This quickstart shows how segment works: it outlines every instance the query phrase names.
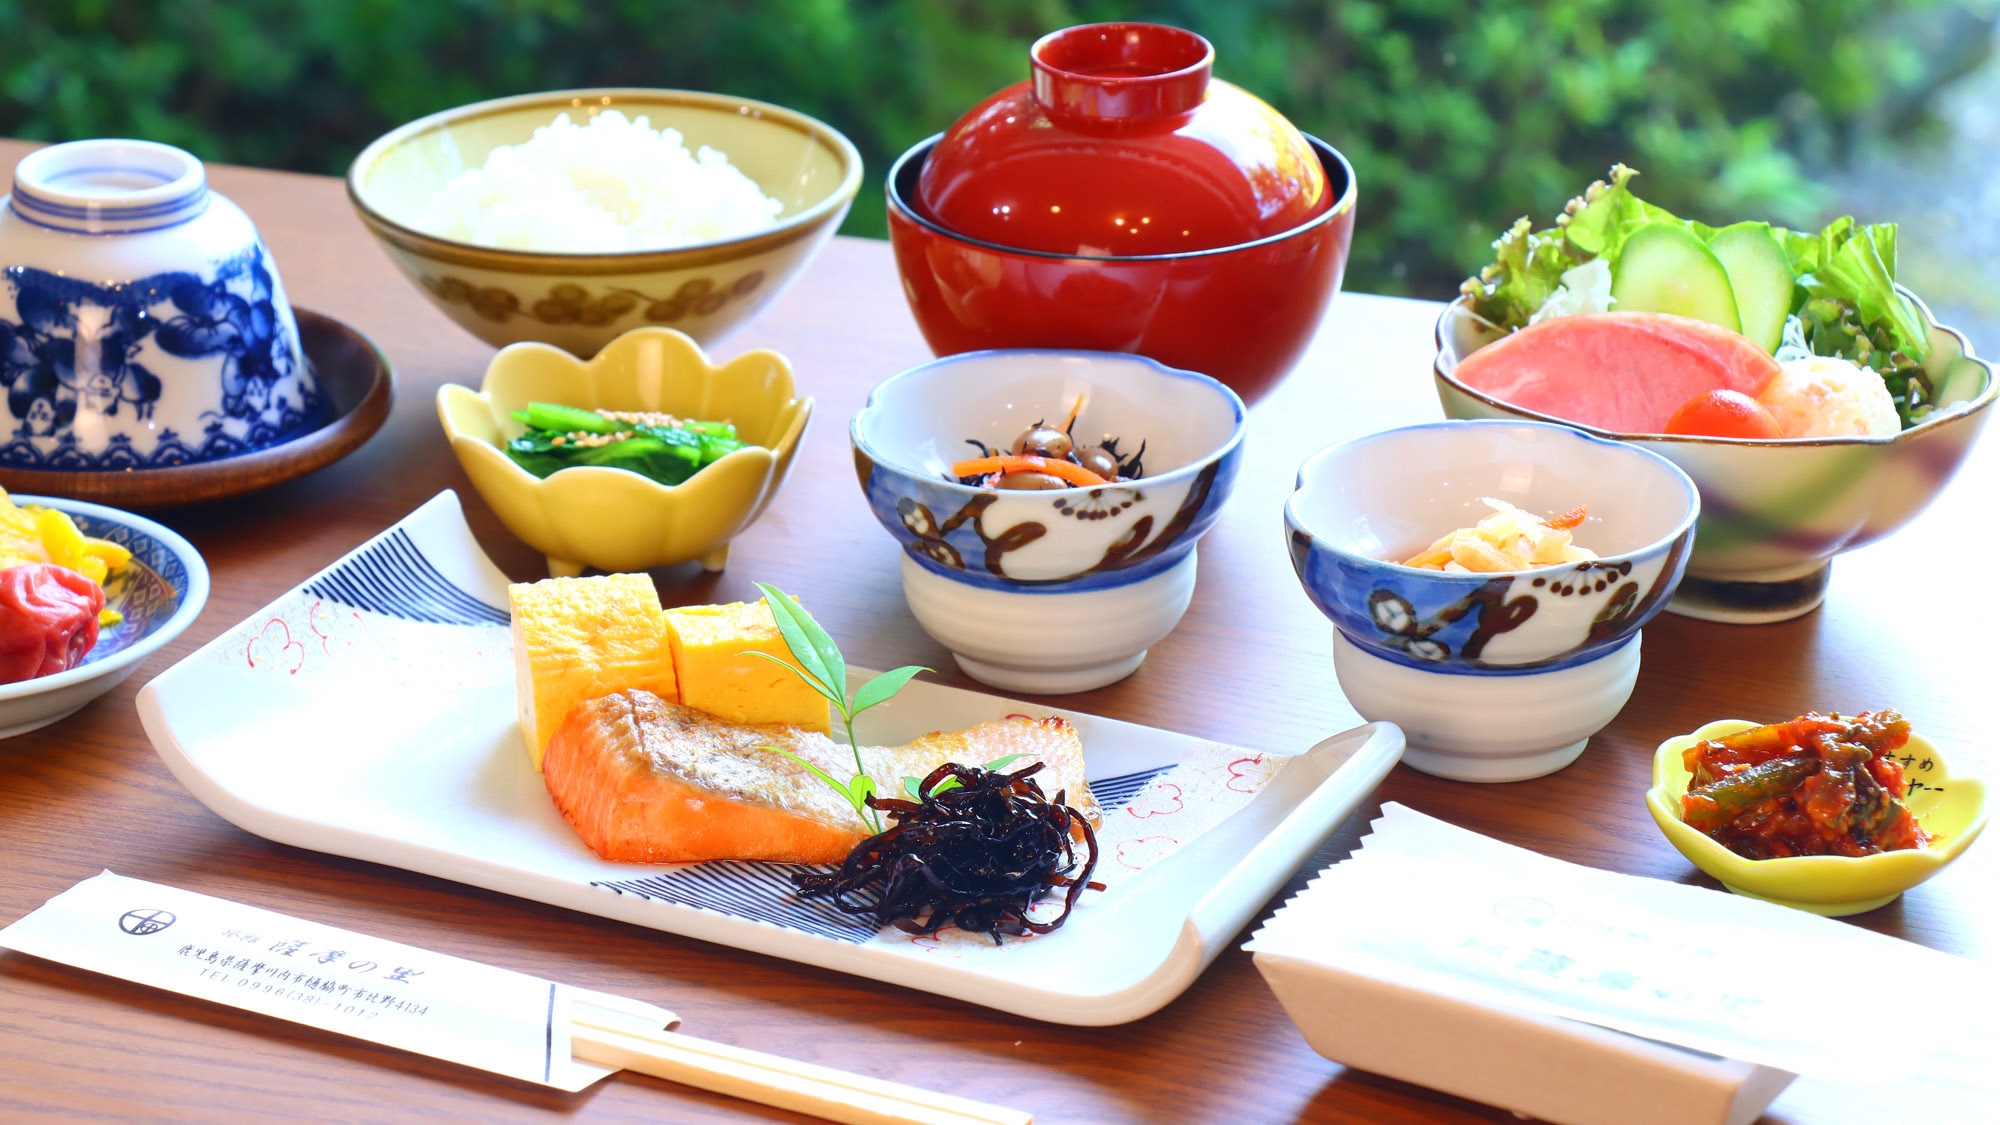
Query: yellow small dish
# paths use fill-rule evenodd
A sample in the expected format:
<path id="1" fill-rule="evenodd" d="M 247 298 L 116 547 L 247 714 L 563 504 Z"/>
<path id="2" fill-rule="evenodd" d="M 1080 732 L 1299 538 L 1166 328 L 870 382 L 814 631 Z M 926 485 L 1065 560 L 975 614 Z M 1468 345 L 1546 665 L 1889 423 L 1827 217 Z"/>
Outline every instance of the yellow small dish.
<path id="1" fill-rule="evenodd" d="M 1976 839 L 1986 824 L 1985 786 L 1979 779 L 1952 776 L 1943 757 L 1928 740 L 1914 733 L 1899 757 L 1913 759 L 1906 769 L 1913 785 L 1905 803 L 1933 839 L 1932 846 L 1859 857 L 1813 856 L 1752 860 L 1741 857 L 1681 819 L 1680 808 L 1691 776 L 1683 763 L 1683 751 L 1699 742 L 1729 735 L 1761 725 L 1743 720 L 1720 720 L 1662 743 L 1655 754 L 1652 785 L 1645 800 L 1655 822 L 1681 854 L 1734 893 L 1829 916 L 1848 915 L 1878 908 L 1937 873 Z"/>
<path id="2" fill-rule="evenodd" d="M 566 578 L 591 567 L 614 574 L 700 560 L 709 571 L 723 569 L 729 542 L 755 520 L 783 482 L 810 416 L 813 399 L 796 397 L 790 363 L 779 353 L 758 349 L 716 366 L 687 334 L 664 328 L 641 328 L 619 336 L 587 363 L 554 346 L 529 342 L 505 347 L 490 363 L 479 391 L 449 383 L 438 390 L 438 410 L 446 435 L 474 487 L 512 533 L 546 556 L 551 575 Z M 684 418 L 733 422 L 745 444 L 676 486 L 664 485 L 629 470 L 591 466 L 567 467 L 542 480 L 510 460 L 501 446 L 525 430 L 510 414 L 533 400 L 590 409 L 667 412 Z"/>

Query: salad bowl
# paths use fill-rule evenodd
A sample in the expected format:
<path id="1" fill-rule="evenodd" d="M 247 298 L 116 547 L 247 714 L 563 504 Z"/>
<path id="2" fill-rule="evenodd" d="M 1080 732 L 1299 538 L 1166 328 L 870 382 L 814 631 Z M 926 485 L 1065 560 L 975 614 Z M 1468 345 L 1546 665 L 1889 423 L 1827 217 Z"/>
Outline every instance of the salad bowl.
<path id="1" fill-rule="evenodd" d="M 656 326 L 626 333 L 587 362 L 547 344 L 510 345 L 493 358 L 478 391 L 449 383 L 440 388 L 436 404 L 445 433 L 465 473 L 508 530 L 546 556 L 551 576 L 569 577 L 591 567 L 611 573 L 643 570 L 697 560 L 711 571 L 725 567 L 729 541 L 755 521 L 783 483 L 812 412 L 813 399 L 796 395 L 790 363 L 778 353 L 759 349 L 717 365 L 684 333 Z M 671 487 L 624 468 L 573 465 L 540 479 L 510 459 L 502 447 L 526 429 L 512 414 L 535 401 L 587 409 L 664 412 L 687 418 L 730 419 L 746 444 Z"/>
<path id="2" fill-rule="evenodd" d="M 1447 416 L 1460 419 L 1513 419 L 1556 423 L 1646 448 L 1673 461 L 1693 479 L 1702 495 L 1702 520 L 1685 579 L 1667 609 L 1678 614 L 1723 622 L 1758 623 L 1790 619 L 1809 612 L 1825 597 L 1834 555 L 1882 539 L 1915 518 L 1949 481 L 1986 425 L 1999 388 L 1990 364 L 1976 357 L 1962 333 L 1938 324 L 1922 301 L 1903 290 L 1923 315 L 1932 345 L 1924 366 L 1939 387 L 1936 408 L 1921 422 L 1892 436 L 1758 439 L 1609 432 L 1512 405 L 1459 382 L 1452 374 L 1459 361 L 1495 338 L 1469 311 L 1464 296 L 1447 306 L 1438 323 L 1434 384 Z"/>
<path id="3" fill-rule="evenodd" d="M 1688 476 L 1659 455 L 1559 426 L 1533 422 L 1458 421 L 1412 426 L 1371 434 L 1321 451 L 1303 464 L 1283 515 L 1292 562 L 1307 595 L 1334 625 L 1334 665 L 1341 688 L 1360 715 L 1400 725 L 1409 740 L 1404 761 L 1426 772 L 1458 780 L 1515 781 L 1548 774 L 1569 764 L 1624 705 L 1637 679 L 1643 625 L 1663 608 L 1683 574 L 1701 504 Z M 1485 514 L 1488 496 L 1537 514 L 1587 509 L 1574 540 L 1597 558 L 1508 573 L 1450 573 L 1396 563 L 1455 529 L 1473 526 Z"/>
<path id="4" fill-rule="evenodd" d="M 63 498 L 17 495 L 12 499 L 21 506 L 37 506 L 66 512 L 84 536 L 108 540 L 132 551 L 132 560 L 104 581 L 105 606 L 124 615 L 120 623 L 102 629 L 95 645 L 76 666 L 59 673 L 0 686 L 0 740 L 31 731 L 63 719 L 126 680 L 148 656 L 180 635 L 201 612 L 209 592 L 209 573 L 199 553 L 184 538 L 156 522 L 112 508 Z"/>
<path id="5" fill-rule="evenodd" d="M 1997 393 L 1992 368 L 1895 278 L 1897 226 L 1838 217 L 1817 232 L 1788 230 L 1754 219 L 1719 228 L 1677 217 L 1633 194 L 1636 170 L 1621 164 L 1570 202 L 1549 228 L 1521 218 L 1494 243 L 1496 259 L 1467 281 L 1437 322 L 1434 386 L 1448 417 L 1543 420 L 1643 446 L 1678 463 L 1702 491 L 1703 519 L 1686 577 L 1669 609 L 1690 616 L 1743 624 L 1784 620 L 1809 612 L 1823 600 L 1834 555 L 1892 534 L 1927 506 L 1958 468 L 1986 423 Z"/>
<path id="6" fill-rule="evenodd" d="M 1940 872 L 1980 835 L 1987 821 L 1985 786 L 1979 779 L 1954 775 L 1934 743 L 1913 732 L 1901 754 L 1912 786 L 1904 804 L 1933 838 L 1935 846 L 1859 856 L 1801 856 L 1754 860 L 1739 855 L 1682 820 L 1679 807 L 1691 779 L 1682 753 L 1700 742 L 1733 734 L 1759 725 L 1745 720 L 1720 720 L 1663 742 L 1655 753 L 1651 786 L 1645 797 L 1648 812 L 1671 844 L 1690 862 L 1734 893 L 1824 915 L 1841 916 L 1879 908 Z"/>
<path id="7" fill-rule="evenodd" d="M 507 97 L 453 108 L 407 123 L 373 142 L 357 156 L 346 177 L 350 203 L 391 260 L 455 323 L 495 347 L 526 341 L 545 342 L 588 358 L 625 331 L 648 325 L 670 325 L 709 345 L 762 310 L 794 279 L 838 228 L 859 187 L 863 166 L 858 152 L 842 134 L 803 113 L 759 101 L 696 91 L 621 88 L 560 91 Z M 586 120 L 608 110 L 650 119 L 653 128 L 679 130 L 689 148 L 713 147 L 783 207 L 774 226 L 754 234 L 678 248 L 610 253 L 562 253 L 501 249 L 446 239 L 421 230 L 417 220 L 433 193 L 461 171 L 480 168 L 495 147 L 523 143 L 562 113 Z"/>
<path id="8" fill-rule="evenodd" d="M 990 351 L 946 357 L 906 370 L 878 384 L 850 427 L 857 474 L 871 512 L 902 548 L 902 584 L 912 612 L 926 632 L 950 649 L 966 674 L 993 686 L 1044 694 L 1083 691 L 1123 679 L 1178 622 L 1193 596 L 1197 540 L 1212 526 L 1235 483 L 1246 426 L 1246 408 L 1234 392 L 1214 379 L 1135 356 L 1100 352 Z M 1072 414 L 1077 445 L 1112 437 L 1128 454 L 1143 449 L 1141 479 L 1098 487 L 1021 491 L 970 486 L 956 481 L 950 470 L 972 447 L 1008 448 L 1022 431 Z"/>

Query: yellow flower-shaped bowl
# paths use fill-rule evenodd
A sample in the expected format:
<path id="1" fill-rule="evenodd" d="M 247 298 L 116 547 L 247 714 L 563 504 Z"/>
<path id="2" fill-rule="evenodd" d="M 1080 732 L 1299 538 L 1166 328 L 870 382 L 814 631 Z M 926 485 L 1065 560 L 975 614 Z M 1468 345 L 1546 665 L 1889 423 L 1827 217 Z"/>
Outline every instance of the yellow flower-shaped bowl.
<path id="1" fill-rule="evenodd" d="M 546 556 L 553 576 L 575 576 L 588 567 L 608 572 L 636 571 L 699 559 L 710 571 L 723 568 L 729 542 L 755 520 L 783 482 L 810 416 L 813 399 L 796 397 L 790 363 L 776 351 L 756 350 L 717 366 L 688 335 L 667 328 L 641 328 L 619 336 L 587 363 L 549 344 L 513 344 L 495 355 L 478 390 L 445 384 L 437 395 L 440 419 L 456 455 L 475 488 L 511 532 Z M 510 414 L 534 400 L 590 409 L 667 412 L 683 418 L 732 422 L 745 445 L 672 487 L 622 468 L 571 466 L 541 480 L 509 459 L 502 446 L 525 430 Z"/>
<path id="2" fill-rule="evenodd" d="M 1681 819 L 1681 802 L 1691 777 L 1683 762 L 1683 752 L 1695 743 L 1732 734 L 1760 725 L 1745 720 L 1720 720 L 1662 743 L 1655 754 L 1652 786 L 1645 796 L 1648 810 L 1671 844 L 1693 864 L 1738 894 L 1829 916 L 1853 914 L 1881 907 L 1940 871 L 1976 839 L 1987 823 L 1985 788 L 1980 779 L 1952 776 L 1943 757 L 1927 739 L 1913 733 L 1901 754 L 1912 785 L 1905 803 L 1932 838 L 1930 847 L 1881 853 L 1863 857 L 1813 856 L 1751 860 L 1738 855 Z"/>

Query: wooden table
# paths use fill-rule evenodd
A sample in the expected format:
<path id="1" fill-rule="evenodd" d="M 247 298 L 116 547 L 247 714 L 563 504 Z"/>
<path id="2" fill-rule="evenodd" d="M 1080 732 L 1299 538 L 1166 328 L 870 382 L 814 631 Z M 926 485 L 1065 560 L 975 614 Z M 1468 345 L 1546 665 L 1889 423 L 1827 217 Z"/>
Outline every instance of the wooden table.
<path id="1" fill-rule="evenodd" d="M 1040 1122 L 1512 1121 L 1508 1114 L 1339 1066 L 1310 1052 L 1241 951 L 1226 952 L 1176 1003 L 1126 1027 L 1069 1029 L 410 874 L 273 844 L 233 828 L 199 804 L 169 775 L 140 730 L 132 700 L 139 685 L 444 488 L 459 489 L 480 541 L 510 575 L 539 578 L 540 559 L 501 529 L 459 471 L 436 424 L 433 395 L 445 381 L 476 385 L 492 352 L 443 319 L 370 242 L 333 179 L 214 167 L 211 181 L 258 220 L 296 303 L 342 318 L 373 337 L 397 366 L 400 400 L 385 430 L 341 465 L 248 499 L 162 515 L 208 558 L 215 590 L 200 620 L 117 690 L 61 724 L 0 744 L 0 923 L 104 868 L 675 1008 L 689 1033 L 1029 1108 Z M 1825 608 L 1796 622 L 1746 629 L 1662 616 L 1646 630 L 1645 666 L 1630 705 L 1573 766 L 1549 778 L 1499 787 L 1452 783 L 1402 768 L 1301 870 L 1276 902 L 1351 848 L 1384 799 L 1565 859 L 1668 880 L 1706 882 L 1667 845 L 1642 809 L 1653 746 L 1716 716 L 1787 717 L 1809 707 L 1900 706 L 1972 771 L 1996 772 L 1983 705 L 1994 697 L 1987 644 L 2000 615 L 1965 547 L 1989 541 L 2000 449 L 1989 441 L 1927 515 L 1893 540 L 1840 560 Z M 119 1119 L 511 1120 L 573 1115 L 595 1120 L 791 1120 L 795 1117 L 624 1074 L 573 1097 L 7 953 L 0 956 L 0 1118 Z M 1357 722 L 1330 669 L 1330 627 L 1301 594 L 1282 545 L 1281 507 L 1304 456 L 1351 434 L 1440 416 L 1428 376 L 1435 305 L 1350 294 L 1339 297 L 1313 349 L 1286 385 L 1254 410 L 1240 486 L 1203 546 L 1200 583 L 1188 617 L 1130 679 L 1060 704 L 1252 747 L 1293 752 Z M 758 578 L 800 593 L 858 664 L 928 663 L 948 682 L 967 684 L 906 611 L 896 548 L 868 515 L 852 475 L 844 428 L 872 382 L 929 357 L 905 307 L 885 243 L 840 238 L 775 306 L 720 351 L 772 346 L 788 355 L 818 410 L 789 483 L 759 523 L 735 543 L 726 573 L 661 575 L 667 600 L 690 603 L 752 598 Z M 1855 923 L 1989 962 L 2000 956 L 1994 899 L 2000 848 L 1986 843 L 1941 877 Z M 1773 1121 L 1975 1120 L 1992 1109 L 1881 1100 L 1888 1095 L 1802 1080 L 1778 1102 Z M 0 142 L 0 166 L 11 166 L 28 146 Z M 1878 1014 L 1860 1014 L 1861 1027 L 1899 1027 Z"/>

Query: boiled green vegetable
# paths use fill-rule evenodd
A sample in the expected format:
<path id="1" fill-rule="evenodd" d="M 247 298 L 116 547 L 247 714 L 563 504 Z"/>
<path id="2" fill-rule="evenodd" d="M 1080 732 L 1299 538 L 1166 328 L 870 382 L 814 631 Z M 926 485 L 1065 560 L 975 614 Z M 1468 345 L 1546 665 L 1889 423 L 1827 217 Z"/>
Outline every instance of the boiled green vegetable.
<path id="1" fill-rule="evenodd" d="M 618 414 L 545 403 L 531 403 L 511 416 L 529 429 L 506 444 L 508 457 L 535 476 L 544 478 L 565 468 L 584 466 L 616 468 L 634 472 L 664 484 L 677 485 L 742 446 L 733 423 L 684 420 L 658 414 Z"/>

